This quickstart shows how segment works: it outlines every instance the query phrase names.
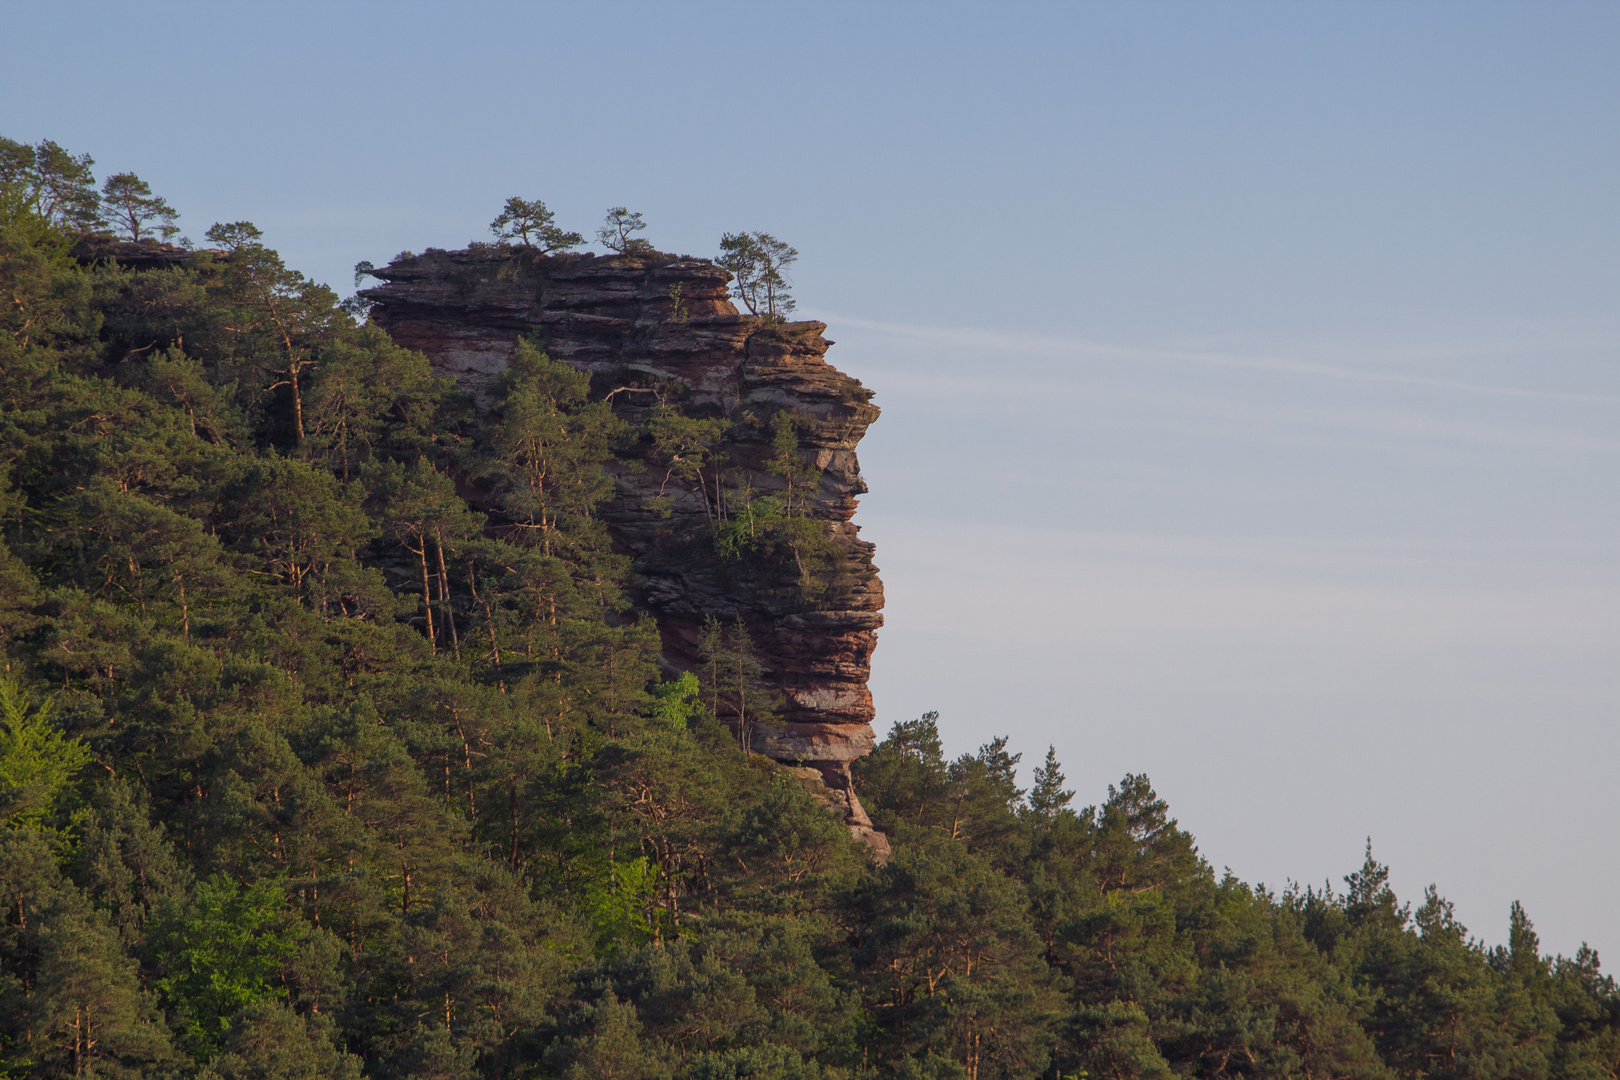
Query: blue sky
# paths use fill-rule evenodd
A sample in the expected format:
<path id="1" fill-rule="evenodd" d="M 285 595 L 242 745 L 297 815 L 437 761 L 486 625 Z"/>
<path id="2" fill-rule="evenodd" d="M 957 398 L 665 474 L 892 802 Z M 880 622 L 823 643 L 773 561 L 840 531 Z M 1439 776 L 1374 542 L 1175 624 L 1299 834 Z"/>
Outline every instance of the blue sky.
<path id="1" fill-rule="evenodd" d="M 873 675 L 881 727 L 935 708 L 953 752 L 1006 732 L 1031 761 L 1053 743 L 1084 803 L 1126 772 L 1147 771 L 1212 862 L 1250 880 L 1320 882 L 1356 868 L 1367 835 L 1407 898 L 1434 881 L 1481 937 L 1502 939 L 1510 900 L 1524 900 L 1548 947 L 1570 953 L 1583 939 L 1620 958 L 1620 863 L 1610 853 L 1620 812 L 1620 270 L 1620 6 L 1548 3 L 765 4 L 25 4 L 6 1 L 0 51 L 0 134 L 92 152 L 102 173 L 134 169 L 179 208 L 193 237 L 217 220 L 253 219 L 292 264 L 346 292 L 354 262 L 479 238 L 507 195 L 545 198 L 564 224 L 589 234 L 610 204 L 642 210 L 659 247 L 708 255 L 724 229 L 768 229 L 797 245 L 800 311 L 829 322 L 833 361 L 874 388 L 885 413 L 861 450 L 871 491 L 857 518 L 877 545 L 890 602 Z"/>

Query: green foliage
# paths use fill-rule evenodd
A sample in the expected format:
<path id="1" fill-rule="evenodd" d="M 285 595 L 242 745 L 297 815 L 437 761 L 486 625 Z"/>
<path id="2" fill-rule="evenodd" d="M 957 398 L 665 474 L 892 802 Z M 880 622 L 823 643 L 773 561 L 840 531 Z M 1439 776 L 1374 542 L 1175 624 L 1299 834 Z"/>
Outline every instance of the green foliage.
<path id="1" fill-rule="evenodd" d="M 817 463 L 818 450 L 806 448 L 802 432 L 815 430 L 813 419 L 782 408 L 768 417 L 743 409 L 729 417 L 685 414 L 679 406 L 663 400 L 654 408 L 645 428 L 648 462 L 663 473 L 653 507 L 668 519 L 679 503 L 687 514 L 686 523 L 671 530 L 672 544 L 681 559 L 702 558 L 696 548 L 708 547 L 719 564 L 719 572 L 758 591 L 789 602 L 817 605 L 850 583 L 845 580 L 845 559 L 830 522 L 820 515 L 821 468 Z M 761 428 L 772 434 L 760 471 L 770 478 L 762 489 L 754 486 L 754 472 L 733 467 L 719 446 L 728 435 L 752 442 Z M 702 509 L 707 530 L 692 526 L 694 504 Z"/>
<path id="2" fill-rule="evenodd" d="M 554 223 L 555 215 L 541 200 L 527 200 L 514 196 L 507 200 L 502 212 L 492 222 L 490 228 L 499 240 L 510 243 L 520 241 L 522 246 L 542 254 L 569 250 L 583 244 L 584 238 L 580 233 L 564 231 Z"/>
<path id="3" fill-rule="evenodd" d="M 210 1061 L 208 1072 L 224 1080 L 359 1080 L 363 1072 L 360 1058 L 344 1052 L 333 1044 L 333 1026 L 329 1019 L 318 1015 L 300 1016 L 280 1004 L 259 1002 L 247 1007 L 231 1021 L 222 1054 Z"/>
<path id="4" fill-rule="evenodd" d="M 287 995 L 276 979 L 284 962 L 297 950 L 302 927 L 291 913 L 280 885 L 271 879 L 244 886 L 218 875 L 197 885 L 188 905 L 173 904 L 161 914 L 149 937 L 160 967 L 166 974 L 155 983 L 197 1059 L 206 1060 L 221 1049 L 232 1027 L 232 1018 L 249 1006 Z"/>
<path id="5" fill-rule="evenodd" d="M 624 255 L 634 255 L 650 253 L 654 250 L 649 242 L 632 234 L 646 229 L 642 214 L 638 212 L 632 212 L 621 206 L 610 208 L 607 212 L 604 223 L 597 231 L 597 238 L 600 243 L 614 253 Z"/>
<path id="6" fill-rule="evenodd" d="M 776 525 L 784 519 L 783 501 L 780 497 L 759 495 L 745 482 L 730 492 L 715 530 L 715 546 L 719 555 L 725 560 L 738 560 L 750 555 L 762 552 Z"/>
<path id="7" fill-rule="evenodd" d="M 12 1075 L 28 1077 L 85 1076 L 130 1077 L 162 1075 L 174 1062 L 169 1033 L 150 995 L 142 989 L 136 962 L 102 914 L 60 871 L 49 841 L 38 829 L 12 829 L 0 833 L 0 967 L 0 1067 Z"/>
<path id="8" fill-rule="evenodd" d="M 773 718 L 777 703 L 763 684 L 764 669 L 757 658 L 747 626 L 739 619 L 729 627 L 723 626 L 713 614 L 708 614 L 703 625 L 699 645 L 700 655 L 707 675 L 710 714 L 725 719 L 735 732 L 740 747 L 746 752 L 750 749 L 753 726 L 760 722 L 768 722 Z"/>
<path id="9" fill-rule="evenodd" d="M 306 436 L 303 402 L 307 371 L 317 363 L 323 349 L 337 341 L 348 320 L 331 290 L 286 267 L 277 254 L 262 243 L 262 231 L 248 221 L 214 224 L 205 235 L 229 253 L 211 291 L 219 312 L 211 329 L 220 347 L 219 365 L 223 373 L 242 380 L 262 396 L 283 388 L 289 406 L 281 436 L 299 444 Z"/>
<path id="10" fill-rule="evenodd" d="M 657 869 L 644 856 L 629 860 L 607 862 L 597 878 L 586 886 L 581 909 L 596 931 L 598 951 L 610 954 L 622 945 L 639 946 L 656 937 L 654 922 L 648 916 L 657 887 Z"/>
<path id="11" fill-rule="evenodd" d="M 750 1080 L 754 1078 L 776 1080 L 819 1080 L 826 1075 L 814 1060 L 807 1060 L 796 1050 L 768 1043 L 762 1043 L 719 1052 L 706 1052 L 695 1055 L 692 1060 L 690 1074 L 693 1080 Z"/>
<path id="12" fill-rule="evenodd" d="M 486 477 L 496 486 L 504 511 L 518 529 L 522 541 L 539 547 L 548 555 L 569 544 L 601 545 L 593 520 L 596 507 L 613 493 L 613 482 L 603 469 L 629 431 L 605 403 L 588 401 L 589 376 L 567 365 L 551 360 L 530 341 L 523 340 L 502 379 L 497 422 L 487 454 Z"/>
<path id="13" fill-rule="evenodd" d="M 768 494 L 755 490 L 747 476 L 723 486 L 720 464 L 704 456 L 702 437 L 693 421 L 686 424 L 688 455 L 677 463 L 674 451 L 665 449 L 665 437 L 673 446 L 677 427 L 660 428 L 663 418 L 653 420 L 656 460 L 663 456 L 672 463 L 670 474 L 697 478 L 707 508 L 712 511 L 711 531 L 714 550 L 723 563 L 738 563 L 768 573 L 795 595 L 812 603 L 822 601 L 837 584 L 843 567 L 843 555 L 831 537 L 828 523 L 813 516 L 813 502 L 822 473 L 801 447 L 798 421 L 786 410 L 771 419 L 772 443 L 763 471 L 780 479 L 781 487 Z M 701 471 L 708 465 L 715 497 L 710 503 Z"/>
<path id="14" fill-rule="evenodd" d="M 685 671 L 675 680 L 659 684 L 652 690 L 653 702 L 650 709 L 651 718 L 668 726 L 672 730 L 678 732 L 686 730 L 702 713 L 702 707 L 700 702 L 701 684 L 695 674 Z"/>
<path id="15" fill-rule="evenodd" d="M 673 321 L 680 325 L 687 325 L 690 321 L 690 313 L 684 302 L 683 287 L 682 283 L 675 283 L 670 286 L 668 294 L 671 302 L 671 313 Z"/>
<path id="16" fill-rule="evenodd" d="M 648 426 L 654 445 L 654 461 L 666 469 L 659 488 L 659 497 L 664 498 L 672 479 L 696 485 L 702 498 L 706 512 L 712 519 L 719 494 L 719 476 L 714 470 L 718 463 L 716 447 L 725 433 L 727 425 L 717 418 L 693 418 L 667 407 L 660 407 Z M 714 486 L 716 498 L 712 503 L 707 495 L 710 486 Z M 705 477 L 705 469 L 711 469 L 711 477 Z"/>
<path id="17" fill-rule="evenodd" d="M 447 557 L 453 559 L 471 547 L 482 532 L 485 517 L 469 510 L 456 492 L 453 480 L 437 471 L 424 457 L 409 466 L 383 460 L 367 468 L 364 478 L 374 508 L 372 517 L 395 541 L 418 558 L 425 634 L 436 651 L 442 642 L 459 655 L 460 645 L 451 604 Z M 437 564 L 430 570 L 430 554 Z"/>
<path id="18" fill-rule="evenodd" d="M 942 752 L 935 713 L 929 713 L 915 721 L 899 723 L 875 753 L 858 764 L 857 782 L 879 808 L 875 823 L 896 833 L 933 832 L 966 845 L 969 849 L 994 856 L 1007 851 L 1007 841 L 1017 831 L 1021 792 L 1013 782 L 1019 756 L 1006 754 L 1004 737 L 982 746 L 978 753 L 947 762 Z"/>
<path id="19" fill-rule="evenodd" d="M 724 233 L 720 242 L 721 254 L 715 263 L 733 273 L 736 292 L 752 314 L 773 321 L 783 321 L 795 308 L 786 271 L 798 257 L 798 251 L 766 232 Z"/>
<path id="20" fill-rule="evenodd" d="M 1025 812 L 1026 816 L 1037 822 L 1039 827 L 1050 828 L 1065 812 L 1075 793 L 1070 790 L 1063 790 L 1065 779 L 1055 753 L 1055 747 L 1049 745 L 1043 764 L 1035 768 L 1033 775 L 1034 783 L 1028 794 Z"/>
<path id="21" fill-rule="evenodd" d="M 880 868 L 846 828 L 847 795 L 746 753 L 752 727 L 774 708 L 751 637 L 766 623 L 711 619 L 700 631 L 698 669 L 670 672 L 654 624 L 635 610 L 636 569 L 613 547 L 600 516 L 632 460 L 648 460 L 668 502 L 663 572 L 721 577 L 793 610 L 843 585 L 819 508 L 818 427 L 806 415 L 686 410 L 666 383 L 638 429 L 617 418 L 587 374 L 523 341 L 485 413 L 376 326 L 358 326 L 330 292 L 288 269 L 248 222 L 210 230 L 228 256 L 202 251 L 165 270 L 80 265 L 69 253 L 76 231 L 102 210 L 86 156 L 0 140 L 0 543 L 0 797 L 0 1068 L 5 1076 L 150 1078 L 861 1077 L 1600 1077 L 1620 1074 L 1620 993 L 1591 950 L 1545 957 L 1528 914 L 1515 904 L 1498 949 L 1473 939 L 1438 893 L 1404 904 L 1370 850 L 1342 889 L 1268 891 L 1213 873 L 1145 776 L 1127 775 L 1098 805 L 1078 808 L 1050 748 L 1025 793 L 1006 740 L 948 756 L 935 713 L 899 725 L 852 771 L 860 798 L 895 850 Z M 552 221 L 538 202 L 515 206 L 506 239 L 543 248 Z M 786 309 L 768 281 L 755 296 L 767 318 Z M 640 250 L 628 210 L 613 241 Z"/>
<path id="22" fill-rule="evenodd" d="M 119 173 L 108 178 L 101 191 L 102 210 L 105 221 L 116 230 L 127 233 L 130 241 L 139 242 L 153 234 L 167 241 L 180 231 L 173 223 L 179 214 L 163 199 L 153 195 L 149 184 L 133 173 Z"/>
<path id="23" fill-rule="evenodd" d="M 312 373 L 303 405 L 307 439 L 300 449 L 305 456 L 322 462 L 343 480 L 351 480 L 366 463 L 381 459 L 410 460 L 425 456 L 435 459 L 460 448 L 454 433 L 467 417 L 466 405 L 452 385 L 433 376 L 424 356 L 395 346 L 380 328 L 368 325 L 340 337 L 323 350 L 321 364 Z"/>
<path id="24" fill-rule="evenodd" d="M 40 372 L 51 361 L 34 349 L 41 344 L 64 346 L 75 352 L 95 333 L 99 321 L 87 303 L 90 283 L 68 255 L 71 237 L 54 215 L 58 210 L 39 210 L 41 195 L 18 183 L 0 184 L 0 277 L 5 281 L 7 302 L 0 310 L 4 364 L 37 387 Z M 26 416 L 10 418 L 7 427 L 26 420 Z"/>
<path id="25" fill-rule="evenodd" d="M 813 462 L 806 460 L 800 448 L 799 427 L 791 413 L 784 411 L 775 416 L 773 426 L 772 453 L 766 464 L 766 472 L 780 478 L 785 486 L 782 498 L 782 512 L 789 517 L 804 517 L 808 515 L 810 500 L 821 480 L 821 471 Z"/>
<path id="26" fill-rule="evenodd" d="M 94 160 L 87 154 L 74 156 L 53 141 L 45 139 L 32 147 L 0 136 L 0 188 L 15 214 L 31 215 L 53 227 L 64 229 L 88 229 L 97 224 L 100 217 L 100 207 L 91 170 Z"/>
<path id="27" fill-rule="evenodd" d="M 90 751 L 79 739 L 67 737 L 50 722 L 51 704 L 48 700 L 36 706 L 13 673 L 0 673 L 0 812 L 7 827 L 36 827 L 59 809 L 71 785 L 90 760 Z"/>
<path id="28" fill-rule="evenodd" d="M 1062 1013 L 1055 980 L 1042 959 L 1040 945 L 1026 918 L 1024 896 L 1018 884 L 960 845 L 936 835 L 918 834 L 867 885 L 856 902 L 865 919 L 856 963 L 871 981 L 870 993 L 877 1023 L 887 1035 L 877 1052 L 891 1060 L 938 1057 L 958 1063 L 967 1076 L 1031 1076 L 1044 1070 L 1053 1029 Z"/>

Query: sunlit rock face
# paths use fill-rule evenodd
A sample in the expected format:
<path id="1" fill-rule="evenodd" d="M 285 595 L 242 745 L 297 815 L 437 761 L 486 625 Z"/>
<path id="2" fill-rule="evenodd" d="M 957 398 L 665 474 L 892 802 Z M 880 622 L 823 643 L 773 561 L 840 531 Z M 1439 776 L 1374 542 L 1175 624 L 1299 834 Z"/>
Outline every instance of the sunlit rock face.
<path id="1" fill-rule="evenodd" d="M 767 687 L 778 699 L 774 720 L 751 729 L 752 748 L 775 759 L 816 768 L 835 786 L 847 786 L 848 762 L 871 751 L 873 707 L 867 683 L 884 594 L 872 562 L 873 549 L 850 520 L 865 490 L 854 450 L 879 411 L 859 382 L 827 364 L 823 323 L 770 324 L 739 313 L 728 298 L 729 273 L 705 260 L 673 256 L 520 255 L 494 247 L 405 257 L 375 272 L 384 284 L 364 292 L 373 317 L 399 344 L 425 353 L 438 371 L 461 382 L 486 407 L 522 335 L 537 331 L 549 356 L 592 374 L 592 395 L 611 399 L 615 412 L 631 422 L 644 423 L 661 400 L 677 404 L 686 414 L 723 417 L 732 423 L 721 447 L 731 484 L 765 495 L 782 490 L 785 481 L 765 469 L 773 454 L 770 417 L 787 408 L 796 419 L 800 453 L 821 470 L 808 515 L 822 522 L 837 556 L 813 582 L 775 566 L 719 557 L 707 537 L 716 497 L 697 483 L 668 477 L 647 438 L 620 454 L 618 495 L 602 511 L 616 545 L 636 559 L 643 580 L 637 600 L 658 621 L 665 660 L 680 670 L 700 668 L 699 636 L 706 616 L 748 628 Z"/>

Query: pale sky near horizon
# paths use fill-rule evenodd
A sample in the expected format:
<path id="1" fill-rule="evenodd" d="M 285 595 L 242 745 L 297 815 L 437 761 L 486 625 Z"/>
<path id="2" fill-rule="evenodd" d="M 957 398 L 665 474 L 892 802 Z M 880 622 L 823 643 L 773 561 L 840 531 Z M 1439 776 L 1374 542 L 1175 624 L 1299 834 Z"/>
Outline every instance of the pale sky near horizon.
<path id="1" fill-rule="evenodd" d="M 194 238 L 216 220 L 252 219 L 292 265 L 347 294 L 354 262 L 480 238 L 507 195 L 539 197 L 587 236 L 610 204 L 644 211 L 658 247 L 711 255 L 723 229 L 768 229 L 797 246 L 800 314 L 828 321 L 832 362 L 871 386 L 884 412 L 860 450 L 871 491 L 855 519 L 875 543 L 889 601 L 873 674 L 880 728 L 935 708 L 952 754 L 1006 733 L 1029 766 L 1053 743 L 1081 805 L 1100 801 L 1125 772 L 1146 772 L 1213 865 L 1266 884 L 1335 882 L 1358 866 L 1368 835 L 1405 900 L 1433 881 L 1482 939 L 1504 940 L 1509 902 L 1523 900 L 1548 949 L 1571 954 L 1584 939 L 1620 966 L 1620 499 L 1620 7 L 1611 3 L 575 4 L 40 4 L 0 0 L 0 134 L 94 154 L 99 175 L 133 169 L 173 203 Z"/>

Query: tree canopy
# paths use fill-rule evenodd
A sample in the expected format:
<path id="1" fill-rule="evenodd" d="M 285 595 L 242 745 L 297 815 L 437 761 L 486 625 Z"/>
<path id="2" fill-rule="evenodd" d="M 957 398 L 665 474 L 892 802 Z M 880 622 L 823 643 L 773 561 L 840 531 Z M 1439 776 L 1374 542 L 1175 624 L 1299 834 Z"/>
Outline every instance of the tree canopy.
<path id="1" fill-rule="evenodd" d="M 526 200 L 516 195 L 508 199 L 501 213 L 495 218 L 490 227 L 498 240 L 518 244 L 543 254 L 569 250 L 582 244 L 585 238 L 579 233 L 566 231 L 555 224 L 555 214 L 540 200 Z"/>
<path id="2" fill-rule="evenodd" d="M 626 207 L 619 206 L 608 209 L 603 225 L 597 231 L 598 242 L 616 254 L 639 254 L 651 252 L 653 248 L 650 242 L 633 234 L 645 230 L 646 226 L 641 213 L 629 211 Z"/>
<path id="3" fill-rule="evenodd" d="M 798 251 L 766 232 L 728 232 L 722 236 L 717 264 L 734 273 L 736 292 L 752 314 L 775 320 L 784 319 L 796 306 L 791 294 L 791 284 L 786 275 L 787 268 L 798 258 Z"/>

